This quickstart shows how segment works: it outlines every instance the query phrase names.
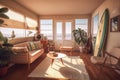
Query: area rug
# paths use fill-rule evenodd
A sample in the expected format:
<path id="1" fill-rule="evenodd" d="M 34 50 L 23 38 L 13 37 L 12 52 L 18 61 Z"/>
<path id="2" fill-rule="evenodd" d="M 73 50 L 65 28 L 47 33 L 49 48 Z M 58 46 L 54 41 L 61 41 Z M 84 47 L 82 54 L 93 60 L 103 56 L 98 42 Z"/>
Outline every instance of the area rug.
<path id="1" fill-rule="evenodd" d="M 30 79 L 30 77 L 39 78 L 52 78 L 63 79 L 78 80 L 89 80 L 89 76 L 86 70 L 85 65 L 82 59 L 78 56 L 68 56 L 61 59 L 63 59 L 63 63 L 64 63 L 63 65 L 59 59 L 56 59 L 52 65 L 51 64 L 51 59 L 47 57 L 31 72 L 28 76 Z"/>

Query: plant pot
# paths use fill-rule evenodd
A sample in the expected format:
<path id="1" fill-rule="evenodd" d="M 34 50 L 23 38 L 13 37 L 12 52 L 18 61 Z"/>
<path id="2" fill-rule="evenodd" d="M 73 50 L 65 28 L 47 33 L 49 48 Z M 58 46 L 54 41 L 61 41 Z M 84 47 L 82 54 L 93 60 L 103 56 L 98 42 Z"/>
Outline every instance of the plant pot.
<path id="1" fill-rule="evenodd" d="M 6 67 L 0 67 L 0 76 L 2 76 L 6 75 L 8 70 L 8 66 L 4 66 Z"/>
<path id="2" fill-rule="evenodd" d="M 85 50 L 82 49 L 85 49 L 81 46 L 80 45 L 79 49 L 81 53 Z"/>

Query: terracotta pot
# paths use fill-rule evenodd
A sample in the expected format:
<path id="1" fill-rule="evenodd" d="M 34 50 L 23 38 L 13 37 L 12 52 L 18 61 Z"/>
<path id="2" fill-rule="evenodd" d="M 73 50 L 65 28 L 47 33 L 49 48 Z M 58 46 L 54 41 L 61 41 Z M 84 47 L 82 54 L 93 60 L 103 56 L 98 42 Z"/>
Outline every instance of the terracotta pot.
<path id="1" fill-rule="evenodd" d="M 79 49 L 82 54 L 84 51 L 84 47 L 80 46 Z"/>

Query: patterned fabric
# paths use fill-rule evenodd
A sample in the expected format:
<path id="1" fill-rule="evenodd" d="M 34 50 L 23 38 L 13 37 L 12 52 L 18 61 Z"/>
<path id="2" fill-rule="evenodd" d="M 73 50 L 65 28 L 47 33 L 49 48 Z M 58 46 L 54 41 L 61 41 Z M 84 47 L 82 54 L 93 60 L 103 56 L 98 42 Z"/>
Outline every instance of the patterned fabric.
<path id="1" fill-rule="evenodd" d="M 37 50 L 43 48 L 43 46 L 41 42 L 40 41 L 37 41 L 33 42 L 28 42 L 28 46 L 27 46 L 29 51 Z"/>
<path id="2" fill-rule="evenodd" d="M 38 41 L 34 42 L 34 43 L 36 47 L 36 49 L 40 49 L 44 47 L 43 46 L 41 42 L 39 41 Z"/>
<path id="3" fill-rule="evenodd" d="M 29 44 L 28 42 L 27 47 L 29 51 L 32 51 L 32 49 L 30 45 Z"/>
<path id="4" fill-rule="evenodd" d="M 39 44 L 38 42 L 34 42 L 35 47 L 36 51 L 38 49 L 40 49 Z"/>
<path id="5" fill-rule="evenodd" d="M 35 42 L 29 42 L 28 45 L 28 49 L 31 51 L 36 49 L 36 47 L 34 43 Z"/>
<path id="6" fill-rule="evenodd" d="M 28 52 L 28 51 L 27 47 L 13 47 L 12 50 L 16 53 L 24 53 Z"/>

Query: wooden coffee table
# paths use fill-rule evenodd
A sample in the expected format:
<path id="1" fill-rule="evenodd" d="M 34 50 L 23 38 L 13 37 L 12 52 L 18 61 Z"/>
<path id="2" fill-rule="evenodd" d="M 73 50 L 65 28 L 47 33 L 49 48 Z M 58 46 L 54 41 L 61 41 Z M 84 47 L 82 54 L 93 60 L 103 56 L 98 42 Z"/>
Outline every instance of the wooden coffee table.
<path id="1" fill-rule="evenodd" d="M 51 65 L 51 67 L 55 59 L 61 59 L 59 60 L 63 63 L 61 64 L 64 64 L 62 58 L 66 57 L 66 55 L 62 53 L 58 52 L 54 53 L 59 55 L 55 57 L 56 56 L 54 56 L 50 53 L 47 54 L 47 58 L 48 57 L 52 60 Z"/>

